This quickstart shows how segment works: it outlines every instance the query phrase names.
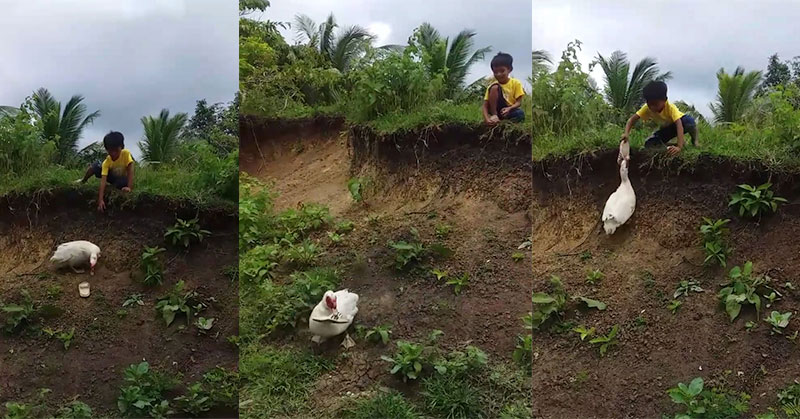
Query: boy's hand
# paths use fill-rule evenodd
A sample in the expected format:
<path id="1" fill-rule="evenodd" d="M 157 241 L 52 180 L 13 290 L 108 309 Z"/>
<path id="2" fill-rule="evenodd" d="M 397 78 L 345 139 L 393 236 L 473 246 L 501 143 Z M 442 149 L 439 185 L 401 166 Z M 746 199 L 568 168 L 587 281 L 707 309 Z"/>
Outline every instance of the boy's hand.
<path id="1" fill-rule="evenodd" d="M 98 211 L 102 212 L 105 210 L 106 206 L 105 202 L 102 199 L 98 201 Z"/>
<path id="2" fill-rule="evenodd" d="M 668 146 L 667 149 L 668 153 L 672 156 L 674 156 L 680 153 L 682 149 L 682 147 L 676 146 Z"/>
<path id="3" fill-rule="evenodd" d="M 500 112 L 503 117 L 506 117 L 510 111 L 512 109 L 509 107 L 503 107 Z"/>
<path id="4" fill-rule="evenodd" d="M 629 134 L 627 133 L 623 133 L 620 138 L 621 143 L 622 142 L 626 142 L 629 141 Z"/>
<path id="5" fill-rule="evenodd" d="M 491 126 L 496 125 L 500 121 L 497 115 L 491 115 L 486 122 L 487 124 Z"/>
<path id="6" fill-rule="evenodd" d="M 121 188 L 122 192 L 126 192 L 127 193 L 131 192 L 131 188 L 126 186 L 126 187 Z"/>

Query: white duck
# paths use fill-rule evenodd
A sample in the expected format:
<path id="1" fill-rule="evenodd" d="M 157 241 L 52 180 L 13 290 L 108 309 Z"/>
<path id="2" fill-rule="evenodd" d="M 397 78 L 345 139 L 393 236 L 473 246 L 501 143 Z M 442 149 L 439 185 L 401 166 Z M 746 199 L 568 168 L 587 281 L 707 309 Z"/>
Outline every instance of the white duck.
<path id="1" fill-rule="evenodd" d="M 87 241 L 74 241 L 65 243 L 59 245 L 50 259 L 51 264 L 57 269 L 69 266 L 75 273 L 82 273 L 85 271 L 76 269 L 75 267 L 88 264 L 90 267 L 90 273 L 94 275 L 94 269 L 101 252 L 100 248 L 96 245 Z"/>
<path id="2" fill-rule="evenodd" d="M 628 177 L 629 156 L 622 156 L 620 167 L 620 173 L 621 183 L 615 192 L 611 194 L 605 205 L 603 212 L 602 219 L 604 229 L 607 235 L 613 234 L 617 228 L 627 222 L 635 210 L 636 199 L 634 191 Z"/>
<path id="3" fill-rule="evenodd" d="M 346 289 L 334 292 L 329 290 L 324 295 L 322 299 L 314 308 L 309 318 L 309 329 L 313 334 L 312 341 L 319 344 L 332 337 L 345 333 L 348 328 L 352 323 L 354 318 L 358 311 L 357 303 L 359 298 L 357 294 L 350 292 Z M 348 348 L 355 344 L 350 337 L 346 335 L 342 345 Z"/>

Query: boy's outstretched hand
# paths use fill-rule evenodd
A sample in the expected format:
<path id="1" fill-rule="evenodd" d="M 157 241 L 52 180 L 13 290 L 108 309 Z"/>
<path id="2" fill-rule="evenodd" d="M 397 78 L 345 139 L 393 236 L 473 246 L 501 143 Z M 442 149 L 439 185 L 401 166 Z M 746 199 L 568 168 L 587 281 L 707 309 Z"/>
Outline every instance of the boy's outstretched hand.
<path id="1" fill-rule="evenodd" d="M 493 126 L 499 123 L 500 122 L 499 118 L 495 115 L 491 115 L 486 122 L 488 125 Z"/>
<path id="2" fill-rule="evenodd" d="M 623 133 L 620 138 L 620 141 L 623 142 L 627 142 L 629 139 L 629 134 L 627 133 Z"/>
<path id="3" fill-rule="evenodd" d="M 674 156 L 680 153 L 682 149 L 681 147 L 677 146 L 668 146 L 667 148 L 667 152 L 672 156 Z"/>
<path id="4" fill-rule="evenodd" d="M 97 206 L 98 211 L 102 212 L 105 210 L 106 206 L 104 200 L 99 200 L 98 203 L 98 208 Z"/>
<path id="5" fill-rule="evenodd" d="M 129 187 L 124 187 L 120 190 L 122 190 L 122 192 L 127 192 L 125 193 L 131 192 L 131 188 Z"/>

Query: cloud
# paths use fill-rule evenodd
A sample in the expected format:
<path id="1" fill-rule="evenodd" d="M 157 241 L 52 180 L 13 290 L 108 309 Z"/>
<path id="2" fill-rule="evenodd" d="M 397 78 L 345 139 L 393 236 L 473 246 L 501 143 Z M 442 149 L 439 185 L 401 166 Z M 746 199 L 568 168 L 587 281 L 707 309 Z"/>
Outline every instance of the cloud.
<path id="1" fill-rule="evenodd" d="M 100 140 L 108 130 L 119 130 L 125 135 L 127 147 L 139 155 L 137 143 L 144 133 L 139 119 L 146 115 L 157 115 L 162 108 L 168 108 L 172 114 L 179 112 L 193 113 L 196 100 L 206 98 L 210 103 L 231 101 L 238 87 L 238 10 L 235 2 L 211 0 L 56 0 L 45 2 L 0 0 L 0 56 L 2 60 L 0 67 L 0 105 L 17 105 L 39 87 L 46 87 L 62 104 L 75 94 L 82 94 L 89 111 L 100 110 L 102 115 L 82 134 L 81 146 Z"/>
<path id="2" fill-rule="evenodd" d="M 626 52 L 631 61 L 635 62 L 647 56 L 656 58 L 662 71 L 672 71 L 673 79 L 669 81 L 670 97 L 676 100 L 682 99 L 694 104 L 706 117 L 711 114 L 707 104 L 715 100 L 717 87 L 716 72 L 722 67 L 731 73 L 739 64 L 747 70 L 766 70 L 768 56 L 777 52 L 784 60 L 800 54 L 796 41 L 796 27 L 800 17 L 800 2 L 792 0 L 767 0 L 756 2 L 728 0 L 722 8 L 719 1 L 629 1 L 600 2 L 585 0 L 572 0 L 568 2 L 552 0 L 535 0 L 533 4 L 532 42 L 535 49 L 545 49 L 557 59 L 570 40 L 578 39 L 583 42 L 583 51 L 578 55 L 585 67 L 599 53 L 608 56 L 615 50 Z M 602 71 L 597 68 L 591 75 L 603 86 Z"/>
<path id="3" fill-rule="evenodd" d="M 472 67 L 467 79 L 468 83 L 491 74 L 490 63 L 492 57 L 499 51 L 510 53 L 514 58 L 514 69 L 513 76 L 525 82 L 531 72 L 531 45 L 530 41 L 531 23 L 531 0 L 512 0 L 497 4 L 476 0 L 459 1 L 453 0 L 434 1 L 428 0 L 352 0 L 300 2 L 283 0 L 272 0 L 271 5 L 260 18 L 283 22 L 293 22 L 296 14 L 306 14 L 316 22 L 321 22 L 332 12 L 338 24 L 344 26 L 356 24 L 365 27 L 380 37 L 376 44 L 405 44 L 415 28 L 424 22 L 429 22 L 444 36 L 453 38 L 463 29 L 475 30 L 477 34 L 474 38 L 476 48 L 491 46 L 492 50 L 483 60 Z M 294 30 L 288 29 L 282 32 L 287 42 L 293 43 L 295 36 Z"/>

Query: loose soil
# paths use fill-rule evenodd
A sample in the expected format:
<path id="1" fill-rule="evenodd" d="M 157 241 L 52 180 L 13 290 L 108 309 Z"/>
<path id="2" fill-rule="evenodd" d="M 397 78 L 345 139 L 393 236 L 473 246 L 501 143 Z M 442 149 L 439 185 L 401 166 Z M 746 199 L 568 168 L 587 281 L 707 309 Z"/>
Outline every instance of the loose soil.
<path id="1" fill-rule="evenodd" d="M 151 198 L 123 207 L 121 202 L 111 202 L 105 214 L 97 214 L 91 196 L 73 191 L 60 192 L 2 199 L 0 207 L 0 300 L 6 303 L 21 301 L 20 291 L 27 290 L 44 317 L 36 321 L 36 327 L 67 331 L 75 327 L 75 337 L 66 352 L 59 340 L 31 331 L 13 335 L 0 335 L 0 404 L 10 401 L 39 405 L 38 389 L 47 388 L 53 390 L 46 398 L 48 405 L 59 407 L 63 402 L 76 398 L 90 405 L 97 415 L 119 416 L 116 403 L 123 380 L 123 370 L 131 364 L 147 360 L 151 366 L 165 372 L 181 374 L 184 384 L 201 379 L 203 374 L 217 365 L 236 370 L 238 361 L 237 348 L 226 340 L 229 336 L 238 335 L 238 298 L 236 282 L 225 276 L 223 270 L 237 264 L 236 218 L 221 210 L 209 210 L 199 213 L 200 226 L 213 234 L 187 252 L 169 248 L 162 236 L 177 218 L 192 219 L 198 212 L 186 205 Z M 194 325 L 187 326 L 182 315 L 168 328 L 154 310 L 156 299 L 165 295 L 180 280 L 186 281 L 186 289 L 195 289 L 210 306 L 200 315 L 217 319 L 210 334 L 201 337 Z M 47 262 L 58 244 L 73 240 L 90 240 L 102 249 L 95 276 L 49 269 Z M 168 247 L 162 258 L 165 271 L 163 285 L 153 288 L 144 287 L 138 276 L 138 262 L 144 246 Z M 122 303 L 133 293 L 142 293 L 145 305 L 123 308 Z M 91 283 L 91 297 L 79 298 L 77 287 L 83 280 Z M 215 417 L 233 417 L 237 412 L 218 410 L 207 413 Z"/>
<path id="2" fill-rule="evenodd" d="M 342 268 L 343 287 L 360 295 L 357 323 L 365 326 L 392 325 L 392 340 L 423 341 L 434 328 L 444 332 L 439 345 L 448 349 L 472 343 L 488 353 L 491 361 L 510 361 L 517 335 L 524 333 L 521 319 L 530 309 L 530 251 L 517 248 L 530 237 L 530 138 L 490 139 L 460 127 L 443 127 L 395 137 L 381 137 L 364 128 L 344 126 L 340 121 L 311 121 L 288 126 L 250 119 L 242 130 L 241 169 L 273 184 L 278 211 L 304 203 L 319 203 L 328 206 L 336 218 L 354 221 L 356 229 L 335 246 L 322 234 L 317 237 L 327 248 L 321 264 Z M 330 412 L 345 394 L 365 391 L 379 384 L 394 387 L 409 394 L 416 384 L 405 385 L 388 374 L 388 364 L 380 360 L 380 355 L 389 355 L 394 349 L 359 342 L 335 369 L 320 379 L 311 408 Z M 438 283 L 427 270 L 401 274 L 394 269 L 394 252 L 387 246 L 389 241 L 412 240 L 411 228 L 416 228 L 423 243 L 440 242 L 455 252 L 452 257 L 430 265 L 453 274 L 469 273 L 472 282 L 457 297 L 443 281 Z M 365 202 L 355 204 L 347 188 L 347 180 L 354 176 L 363 179 Z M 282 343 L 311 349 L 310 335 L 303 331 L 277 339 Z M 332 359 L 343 350 L 334 344 L 314 350 Z M 434 228 L 442 223 L 453 227 L 446 239 L 437 239 Z M 511 259 L 514 252 L 523 252 L 524 259 L 517 262 Z"/>
<path id="3" fill-rule="evenodd" d="M 578 310 L 573 302 L 562 322 L 593 327 L 605 335 L 615 323 L 620 325 L 619 345 L 601 359 L 595 346 L 581 341 L 574 332 L 534 331 L 533 402 L 535 417 L 564 418 L 656 417 L 677 411 L 665 390 L 698 376 L 725 381 L 730 387 L 752 395 L 750 416 L 775 405 L 777 392 L 800 376 L 800 352 L 795 344 L 780 335 L 770 336 L 769 325 L 762 320 L 772 310 L 797 312 L 800 292 L 781 285 L 791 281 L 797 286 L 800 272 L 800 207 L 793 203 L 781 206 L 777 213 L 758 222 L 739 219 L 728 207 L 729 196 L 740 183 L 759 185 L 771 178 L 776 194 L 795 202 L 800 193 L 796 175 L 766 173 L 758 167 L 747 167 L 724 161 L 705 159 L 690 167 L 680 167 L 677 162 L 655 160 L 644 154 L 633 154 L 630 176 L 638 200 L 634 216 L 612 236 L 606 236 L 598 223 L 606 200 L 620 183 L 615 151 L 586 158 L 551 160 L 534 165 L 533 252 L 534 291 L 546 292 L 550 275 L 560 276 L 569 294 L 595 298 L 608 304 L 607 311 Z M 750 306 L 732 324 L 715 297 L 730 268 L 750 260 L 756 272 L 769 274 L 784 297 L 767 310 L 763 298 L 761 319 Z M 704 268 L 698 230 L 703 218 L 731 218 L 729 241 L 734 253 L 729 257 L 728 268 Z M 667 308 L 679 281 L 692 278 L 700 282 L 705 291 L 681 298 L 683 304 L 674 316 Z M 595 286 L 585 283 L 587 270 L 600 269 L 606 277 Z M 751 333 L 744 329 L 747 320 L 759 324 Z M 800 328 L 793 317 L 787 335 Z"/>

